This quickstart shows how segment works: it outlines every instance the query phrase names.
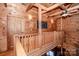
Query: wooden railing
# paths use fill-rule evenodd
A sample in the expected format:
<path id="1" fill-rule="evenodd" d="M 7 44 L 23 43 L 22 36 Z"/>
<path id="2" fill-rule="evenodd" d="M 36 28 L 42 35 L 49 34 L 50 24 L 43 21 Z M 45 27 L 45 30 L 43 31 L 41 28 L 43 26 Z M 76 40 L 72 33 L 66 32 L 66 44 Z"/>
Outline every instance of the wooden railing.
<path id="1" fill-rule="evenodd" d="M 54 32 L 43 32 L 41 36 L 42 36 L 42 39 L 39 39 L 40 38 L 39 35 L 37 33 L 34 33 L 34 34 L 16 34 L 16 35 L 14 35 L 14 39 L 16 40 L 14 42 L 16 42 L 16 43 L 14 43 L 15 44 L 15 46 L 18 46 L 18 47 L 16 47 L 15 51 L 16 50 L 16 54 L 20 53 L 21 51 L 20 50 L 22 49 L 23 51 L 22 52 L 23 52 L 23 55 L 27 54 L 26 55 L 41 55 L 52 49 L 58 45 L 61 44 L 63 35 L 65 34 L 63 32 L 56 32 L 55 30 Z M 20 52 L 17 52 L 19 50 Z M 42 42 L 40 43 L 40 42 Z M 16 37 L 17 37 L 17 38 Z M 18 42 L 17 42 L 18 41 Z M 22 48 L 21 48 L 22 47 Z M 19 49 L 20 49 L 20 50 Z M 20 55 L 21 55 L 21 54 Z"/>
<path id="2" fill-rule="evenodd" d="M 15 55 L 20 56 L 26 56 L 26 54 L 21 42 L 20 41 L 18 36 L 16 35 L 15 34 L 14 43 L 14 51 Z"/>

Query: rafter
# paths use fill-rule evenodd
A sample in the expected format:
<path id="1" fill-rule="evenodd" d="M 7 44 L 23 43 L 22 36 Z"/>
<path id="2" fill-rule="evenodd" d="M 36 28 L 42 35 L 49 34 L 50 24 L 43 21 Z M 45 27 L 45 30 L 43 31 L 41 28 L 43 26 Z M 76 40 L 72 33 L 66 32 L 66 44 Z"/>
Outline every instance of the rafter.
<path id="1" fill-rule="evenodd" d="M 57 19 L 58 19 L 62 17 L 72 16 L 75 15 L 79 14 L 79 12 L 71 14 L 64 16 L 60 16 L 54 17 Z"/>
<path id="2" fill-rule="evenodd" d="M 62 14 L 63 11 L 59 11 L 55 13 L 50 15 L 50 16 L 54 16 Z M 71 8 L 67 9 L 67 11 L 69 11 L 79 8 L 79 5 L 75 6 Z"/>
<path id="3" fill-rule="evenodd" d="M 60 3 L 62 4 L 55 4 L 52 6 L 46 9 L 47 10 L 41 13 L 45 13 L 58 7 L 62 5 L 63 4 L 65 3 Z"/>
<path id="4" fill-rule="evenodd" d="M 26 11 L 30 10 L 32 8 L 33 4 L 30 4 L 26 5 Z"/>
<path id="5" fill-rule="evenodd" d="M 35 4 L 33 5 L 44 10 L 46 10 L 48 8 L 40 4 L 35 3 L 37 4 Z"/>
<path id="6" fill-rule="evenodd" d="M 47 12 L 52 10 L 64 4 L 65 3 L 59 4 L 55 4 L 48 8 L 44 6 L 41 4 L 36 3 L 34 4 L 28 4 L 26 7 L 26 11 L 30 10 L 34 5 L 35 7 L 43 9 L 44 10 L 40 12 L 42 12 L 42 14 L 47 13 Z"/>

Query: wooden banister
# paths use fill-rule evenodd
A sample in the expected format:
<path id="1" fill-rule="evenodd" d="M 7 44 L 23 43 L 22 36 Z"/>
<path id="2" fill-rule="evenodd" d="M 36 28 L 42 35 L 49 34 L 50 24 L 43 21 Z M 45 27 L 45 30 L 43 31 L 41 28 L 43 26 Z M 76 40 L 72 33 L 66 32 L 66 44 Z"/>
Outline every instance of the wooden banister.
<path id="1" fill-rule="evenodd" d="M 24 49 L 19 39 L 18 40 L 18 37 L 14 40 L 15 44 L 14 45 L 15 49 L 14 47 L 16 55 L 19 56 L 26 56 L 25 50 Z"/>
<path id="2" fill-rule="evenodd" d="M 57 45 L 61 44 L 62 38 L 64 34 L 63 33 L 65 32 L 59 31 L 59 32 L 55 31 L 54 32 L 44 32 L 42 33 L 42 38 L 40 40 L 38 34 L 37 33 L 34 33 L 34 34 L 19 34 L 14 36 L 15 42 L 14 44 L 15 44 L 15 47 L 16 49 L 15 49 L 16 51 L 15 51 L 17 56 L 18 55 L 19 56 L 20 55 L 20 56 L 26 56 L 26 55 L 42 55 L 43 53 L 46 53 L 48 51 L 54 48 L 54 47 L 56 47 Z M 41 41 L 39 42 L 39 41 Z M 41 46 L 40 45 L 41 44 Z M 41 43 L 40 43 L 41 42 Z"/>

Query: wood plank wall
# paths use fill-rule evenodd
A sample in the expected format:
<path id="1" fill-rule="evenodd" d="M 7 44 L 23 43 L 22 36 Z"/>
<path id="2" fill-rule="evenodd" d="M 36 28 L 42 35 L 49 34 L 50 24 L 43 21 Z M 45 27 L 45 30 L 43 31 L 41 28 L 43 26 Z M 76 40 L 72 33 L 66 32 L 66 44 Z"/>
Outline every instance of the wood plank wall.
<path id="1" fill-rule="evenodd" d="M 0 52 L 8 50 L 7 49 L 7 8 L 5 7 L 3 3 L 1 3 L 0 6 Z"/>
<path id="2" fill-rule="evenodd" d="M 64 45 L 65 43 L 64 47 L 68 50 L 69 50 L 71 55 L 76 55 L 76 49 L 79 49 L 78 46 L 79 48 L 79 43 L 78 45 L 79 41 L 78 38 L 79 40 L 79 13 L 78 15 L 74 15 L 70 17 L 63 18 L 62 24 L 63 28 L 62 26 L 64 33 L 65 31 L 65 40 Z M 58 26 L 57 30 L 60 30 L 61 26 L 60 28 L 61 24 L 60 26 L 60 19 L 58 19 L 57 22 L 57 28 Z"/>
<path id="3" fill-rule="evenodd" d="M 8 42 L 9 48 L 13 48 L 13 34 L 18 33 L 24 32 L 24 20 L 25 20 L 24 16 L 23 16 L 25 12 L 23 11 L 25 10 L 24 6 L 23 6 L 20 4 L 15 3 L 15 4 L 10 3 L 12 4 L 8 3 L 7 5 L 8 13 Z M 16 5 L 16 6 L 15 7 L 15 5 Z"/>

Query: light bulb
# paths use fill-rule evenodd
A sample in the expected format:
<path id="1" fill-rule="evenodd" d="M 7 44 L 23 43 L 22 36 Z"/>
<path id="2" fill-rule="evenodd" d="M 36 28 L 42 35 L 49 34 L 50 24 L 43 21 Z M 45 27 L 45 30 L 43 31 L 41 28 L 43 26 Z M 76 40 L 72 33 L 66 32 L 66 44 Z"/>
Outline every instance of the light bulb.
<path id="1" fill-rule="evenodd" d="M 52 25 L 54 22 L 54 20 L 52 18 L 51 21 Z"/>
<path id="2" fill-rule="evenodd" d="M 29 20 L 32 20 L 32 15 L 29 14 L 28 16 Z"/>

